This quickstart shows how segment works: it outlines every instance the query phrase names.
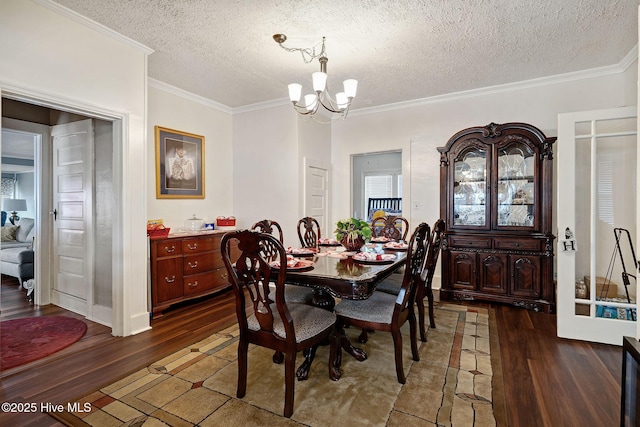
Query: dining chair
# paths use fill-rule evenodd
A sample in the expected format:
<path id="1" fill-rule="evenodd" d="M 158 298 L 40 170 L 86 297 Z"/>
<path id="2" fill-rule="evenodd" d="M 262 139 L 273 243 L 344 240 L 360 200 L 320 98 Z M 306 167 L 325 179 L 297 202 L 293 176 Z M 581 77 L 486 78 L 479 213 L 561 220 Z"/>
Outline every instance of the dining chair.
<path id="1" fill-rule="evenodd" d="M 311 217 L 305 217 L 300 219 L 298 223 L 297 230 L 300 241 L 303 248 L 317 248 L 319 239 L 321 238 L 321 231 L 320 226 L 318 222 L 315 218 Z"/>
<path id="2" fill-rule="evenodd" d="M 419 286 L 416 293 L 416 302 L 418 309 L 418 315 L 420 330 L 420 335 L 421 341 L 426 342 L 425 314 L 424 301 L 424 297 L 427 297 L 429 305 L 429 319 L 431 328 L 436 328 L 434 313 L 434 299 L 432 287 L 432 280 L 440 252 L 446 225 L 444 220 L 438 219 L 432 228 L 430 242 L 421 277 L 422 286 Z"/>
<path id="3" fill-rule="evenodd" d="M 265 347 L 284 354 L 285 390 L 284 417 L 291 417 L 294 408 L 295 366 L 297 352 L 312 348 L 327 340 L 330 344 L 329 368 L 331 377 L 337 349 L 337 336 L 335 332 L 335 314 L 327 310 L 303 304 L 288 303 L 284 297 L 286 267 L 286 253 L 281 242 L 272 235 L 248 230 L 241 230 L 224 234 L 221 243 L 221 254 L 234 291 L 236 303 L 236 313 L 239 326 L 237 398 L 245 397 L 247 387 L 248 357 L 249 344 Z M 269 284 L 274 279 L 273 260 L 280 262 L 279 273 L 275 282 L 275 298 L 271 300 Z M 229 249 L 231 242 L 236 242 L 240 253 L 236 261 L 232 262 Z M 277 256 L 267 258 L 264 251 L 265 246 L 273 250 Z"/>
<path id="4" fill-rule="evenodd" d="M 386 216 L 379 217 L 373 220 L 371 226 L 373 237 L 384 237 L 396 241 L 405 240 L 408 233 L 409 225 L 407 219 L 401 216 L 389 215 L 384 215 Z"/>
<path id="5" fill-rule="evenodd" d="M 370 298 L 363 300 L 341 300 L 335 307 L 338 329 L 348 325 L 368 330 L 391 332 L 394 344 L 395 363 L 398 382 L 404 384 L 406 380 L 403 367 L 402 356 L 402 337 L 400 329 L 403 324 L 408 321 L 410 326 L 410 338 L 413 361 L 419 361 L 416 318 L 414 308 L 417 287 L 421 285 L 421 275 L 426 256 L 428 239 L 430 234 L 430 227 L 425 223 L 421 223 L 412 234 L 407 252 L 404 275 L 400 291 L 397 295 L 380 292 L 374 292 Z M 337 348 L 339 359 L 341 349 Z"/>
<path id="6" fill-rule="evenodd" d="M 418 286 L 416 293 L 416 304 L 418 308 L 418 319 L 420 327 L 420 335 L 421 341 L 426 342 L 425 316 L 424 297 L 427 297 L 429 304 L 429 319 L 431 328 L 435 328 L 434 305 L 434 300 L 432 288 L 432 281 L 442 243 L 442 236 L 445 230 L 445 221 L 439 218 L 434 224 L 429 238 L 427 254 L 425 260 L 425 264 L 421 276 L 422 286 Z M 398 295 L 402 282 L 398 278 L 393 275 L 383 281 L 376 287 L 376 291 L 384 292 L 389 294 Z M 366 342 L 366 333 L 363 331 L 359 338 L 359 342 Z"/>

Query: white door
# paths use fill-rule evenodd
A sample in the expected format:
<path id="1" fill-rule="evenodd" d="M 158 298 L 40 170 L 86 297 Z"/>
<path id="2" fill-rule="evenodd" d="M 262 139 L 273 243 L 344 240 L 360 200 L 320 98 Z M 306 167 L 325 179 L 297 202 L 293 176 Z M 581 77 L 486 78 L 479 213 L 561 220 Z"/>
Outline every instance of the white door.
<path id="1" fill-rule="evenodd" d="M 639 231 L 637 226 L 638 204 L 638 190 L 637 107 L 562 114 L 558 115 L 557 168 L 557 224 L 558 228 L 557 257 L 557 328 L 559 337 L 622 345 L 622 336 L 636 336 L 635 316 L 637 287 L 635 277 L 637 273 L 636 262 L 630 251 L 628 232 L 635 250 L 637 246 Z M 624 286 L 628 278 L 630 285 Z"/>
<path id="2" fill-rule="evenodd" d="M 89 231 L 92 230 L 92 198 L 93 130 L 92 119 L 55 126 L 52 129 L 52 184 L 53 202 L 52 206 L 53 234 L 52 260 L 53 272 L 52 303 L 91 318 L 93 280 L 92 237 Z"/>
<path id="3" fill-rule="evenodd" d="M 318 222 L 320 226 L 322 237 L 331 237 L 333 234 L 333 230 L 328 224 L 328 175 L 329 177 L 328 167 L 319 161 L 305 158 L 305 171 L 304 175 L 305 189 L 305 197 L 304 216 L 309 216 L 315 218 Z"/>

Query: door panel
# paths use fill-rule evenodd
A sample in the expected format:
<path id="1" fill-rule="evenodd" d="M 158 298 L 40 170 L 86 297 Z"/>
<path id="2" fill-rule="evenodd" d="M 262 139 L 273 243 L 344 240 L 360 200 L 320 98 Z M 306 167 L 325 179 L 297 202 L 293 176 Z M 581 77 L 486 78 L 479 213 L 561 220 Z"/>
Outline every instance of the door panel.
<path id="1" fill-rule="evenodd" d="M 617 316 L 635 310 L 637 285 L 634 281 L 629 291 L 632 298 L 630 303 L 624 298 L 611 298 L 596 291 L 600 278 L 621 284 L 621 262 L 616 257 L 614 229 L 619 227 L 628 229 L 636 243 L 638 238 L 637 218 L 638 212 L 637 185 L 637 169 L 639 153 L 637 149 L 637 107 L 562 114 L 558 115 L 558 164 L 563 166 L 558 169 L 558 221 L 557 279 L 558 299 L 557 309 L 558 337 L 621 345 L 623 336 L 636 336 L 638 322 Z M 618 289 L 616 293 L 624 295 L 625 289 Z M 589 282 L 589 289 L 583 289 L 584 282 Z M 631 274 L 635 274 L 635 265 L 631 264 Z"/>
<path id="2" fill-rule="evenodd" d="M 481 254 L 480 267 L 481 265 L 480 274 L 481 276 L 479 282 L 482 284 L 479 290 L 483 292 L 487 292 L 495 294 L 507 294 L 507 265 L 506 256 L 497 254 L 491 255 Z"/>
<path id="3" fill-rule="evenodd" d="M 92 239 L 89 231 L 92 225 L 92 209 L 93 125 L 91 119 L 87 120 L 54 126 L 52 130 L 52 162 L 53 206 L 55 213 L 53 220 L 53 248 L 52 253 L 54 273 L 54 282 L 51 296 L 56 304 L 91 318 L 93 279 Z"/>
<path id="4" fill-rule="evenodd" d="M 328 201 L 329 197 L 328 188 L 328 167 L 321 164 L 320 162 L 305 158 L 305 204 L 304 215 L 315 218 L 320 226 L 321 233 L 323 237 L 329 237 L 332 233 L 328 226 Z"/>

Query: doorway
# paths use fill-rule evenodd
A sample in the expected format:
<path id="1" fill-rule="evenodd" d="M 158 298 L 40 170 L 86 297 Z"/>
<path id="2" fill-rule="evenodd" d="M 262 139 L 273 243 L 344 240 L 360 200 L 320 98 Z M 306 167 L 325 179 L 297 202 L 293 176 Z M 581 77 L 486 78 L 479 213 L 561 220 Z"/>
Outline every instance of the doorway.
<path id="1" fill-rule="evenodd" d="M 89 277 L 84 278 L 82 283 L 88 289 L 86 301 L 82 304 L 67 304 L 68 299 L 55 298 L 53 302 L 65 308 L 83 315 L 88 319 L 109 326 L 113 324 L 112 312 L 113 302 L 112 258 L 113 218 L 115 200 L 114 171 L 114 140 L 113 122 L 85 116 L 53 108 L 45 107 L 14 99 L 2 98 L 3 128 L 7 122 L 12 127 L 39 126 L 38 130 L 41 142 L 35 151 L 40 160 L 36 169 L 35 194 L 37 225 L 37 241 L 35 257 L 36 294 L 34 300 L 35 305 L 45 305 L 52 302 L 51 296 L 57 288 L 59 266 L 50 255 L 55 252 L 58 246 L 54 247 L 56 234 L 53 226 L 55 219 L 53 213 L 57 212 L 52 194 L 52 162 L 50 132 L 55 125 L 90 120 L 93 124 L 93 130 L 92 162 L 89 169 L 93 184 L 89 190 L 91 194 L 91 220 L 86 223 L 86 244 L 85 251 L 92 254 L 94 261 L 90 261 L 93 272 Z"/>
<path id="2" fill-rule="evenodd" d="M 352 211 L 354 217 L 363 220 L 368 220 L 367 204 L 368 198 L 401 198 L 403 193 L 402 188 L 402 151 L 390 151 L 386 152 L 370 153 L 352 155 Z"/>

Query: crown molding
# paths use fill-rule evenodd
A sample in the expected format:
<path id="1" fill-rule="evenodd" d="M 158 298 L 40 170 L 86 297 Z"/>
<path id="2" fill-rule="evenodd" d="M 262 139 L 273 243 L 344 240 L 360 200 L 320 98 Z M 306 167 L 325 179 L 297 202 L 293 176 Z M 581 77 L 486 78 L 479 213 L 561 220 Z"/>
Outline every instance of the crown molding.
<path id="1" fill-rule="evenodd" d="M 195 94 L 158 80 L 149 77 L 147 80 L 149 86 L 169 93 L 174 95 L 208 107 L 216 109 L 228 114 L 234 114 L 235 110 L 225 105 L 207 98 Z"/>
<path id="2" fill-rule="evenodd" d="M 351 116 L 356 116 L 396 110 L 413 107 L 439 103 L 511 91 L 527 89 L 544 86 L 618 74 L 625 71 L 634 63 L 638 60 L 638 45 L 636 44 L 624 58 L 620 63 L 614 65 L 595 68 L 517 82 L 445 94 L 436 96 L 389 104 L 373 107 L 353 110 L 348 114 Z"/>
<path id="3" fill-rule="evenodd" d="M 108 37 L 118 41 L 124 44 L 139 50 L 148 55 L 154 52 L 154 50 L 105 26 L 63 6 L 50 0 L 32 0 L 36 3 L 58 14 L 66 17 L 74 21 L 90 28 Z"/>

